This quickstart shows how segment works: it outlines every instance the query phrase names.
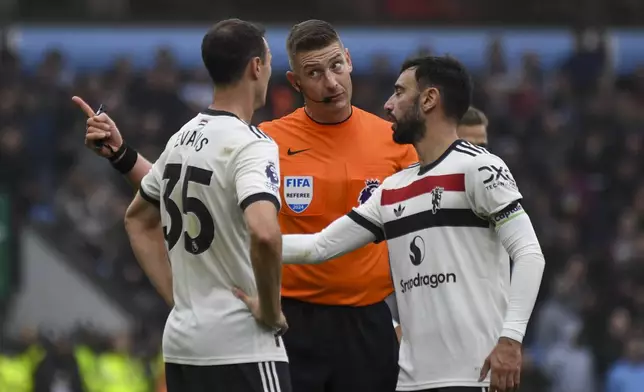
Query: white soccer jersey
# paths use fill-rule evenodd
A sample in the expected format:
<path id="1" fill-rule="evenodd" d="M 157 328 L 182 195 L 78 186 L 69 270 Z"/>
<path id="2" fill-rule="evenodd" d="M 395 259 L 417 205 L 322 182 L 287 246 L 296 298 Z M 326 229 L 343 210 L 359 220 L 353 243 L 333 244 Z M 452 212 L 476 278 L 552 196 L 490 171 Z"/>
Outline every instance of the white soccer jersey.
<path id="1" fill-rule="evenodd" d="M 399 361 L 400 369 L 398 390 L 408 391 L 455 386 L 486 386 L 488 382 L 478 383 L 481 367 L 501 334 L 505 318 L 510 274 L 509 256 L 490 221 L 510 218 L 521 210 L 518 201 L 522 198 L 508 169 L 501 159 L 472 144 L 458 140 L 437 161 L 426 167 L 413 166 L 386 179 L 370 200 L 348 215 L 358 223 L 387 240 L 397 305 L 403 332 Z"/>
<path id="2" fill-rule="evenodd" d="M 195 117 L 171 138 L 159 159 L 142 181 L 140 191 L 146 200 L 159 204 L 173 277 L 174 306 L 167 321 L 163 339 L 163 351 L 166 362 L 191 365 L 214 365 L 271 361 L 288 361 L 281 338 L 275 338 L 272 331 L 257 322 L 242 301 L 233 296 L 231 289 L 236 286 L 250 295 L 256 295 L 256 285 L 249 253 L 250 239 L 242 211 L 256 200 L 270 200 L 279 208 L 279 158 L 277 145 L 257 128 L 248 125 L 230 113 L 208 109 Z"/>

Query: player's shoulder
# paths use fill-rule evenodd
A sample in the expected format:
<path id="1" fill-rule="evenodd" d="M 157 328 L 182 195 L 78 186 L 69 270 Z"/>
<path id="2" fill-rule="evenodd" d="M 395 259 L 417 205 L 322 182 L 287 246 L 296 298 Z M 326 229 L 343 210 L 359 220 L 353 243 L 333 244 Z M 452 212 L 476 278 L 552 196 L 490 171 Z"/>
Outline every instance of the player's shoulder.
<path id="1" fill-rule="evenodd" d="M 243 146 L 250 144 L 257 144 L 255 143 L 275 145 L 275 143 L 272 137 L 258 127 L 246 123 L 241 120 L 237 119 L 237 121 L 229 120 L 229 124 L 226 130 L 228 135 L 232 138 L 232 143 L 236 145 Z"/>
<path id="2" fill-rule="evenodd" d="M 420 163 L 416 162 L 389 176 L 385 178 L 382 184 L 383 189 L 392 189 L 407 185 L 408 183 L 413 182 L 416 178 L 419 172 L 420 167 Z"/>
<path id="3" fill-rule="evenodd" d="M 483 165 L 497 164 L 501 164 L 505 166 L 505 164 L 501 158 L 490 152 L 485 148 L 471 143 L 461 139 L 455 142 L 451 147 L 455 160 L 452 161 L 459 166 L 463 172 L 467 172 L 473 168 L 475 169 Z"/>
<path id="4" fill-rule="evenodd" d="M 216 148 L 219 152 L 221 147 L 226 154 L 234 153 L 241 150 L 250 145 L 263 145 L 270 148 L 276 144 L 271 137 L 257 127 L 248 124 L 233 114 L 223 112 L 219 115 L 217 111 L 211 111 L 207 112 L 202 112 L 195 118 L 199 121 L 205 121 L 204 132 L 210 138 L 217 136 L 217 143 L 212 143 L 211 148 Z"/>
<path id="5" fill-rule="evenodd" d="M 465 170 L 477 170 L 482 167 L 487 166 L 500 166 L 505 168 L 507 166 L 501 157 L 492 153 L 485 148 L 471 143 L 464 140 L 459 140 L 454 146 L 454 151 L 459 153 L 461 159 L 465 165 Z"/>

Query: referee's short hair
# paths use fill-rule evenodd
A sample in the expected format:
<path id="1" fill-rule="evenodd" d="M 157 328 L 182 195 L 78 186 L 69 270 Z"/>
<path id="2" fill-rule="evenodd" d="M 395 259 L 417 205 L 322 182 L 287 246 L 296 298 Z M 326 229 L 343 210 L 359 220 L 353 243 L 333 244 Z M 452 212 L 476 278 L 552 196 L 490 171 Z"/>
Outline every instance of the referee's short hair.
<path id="1" fill-rule="evenodd" d="M 488 120 L 484 113 L 480 110 L 472 106 L 470 106 L 467 111 L 460 120 L 459 125 L 464 126 L 477 126 L 481 125 L 487 127 L 488 125 Z"/>
<path id="2" fill-rule="evenodd" d="M 203 38 L 201 49 L 203 62 L 215 86 L 222 86 L 231 85 L 241 80 L 248 63 L 254 58 L 259 57 L 262 61 L 266 60 L 267 51 L 264 39 L 265 30 L 261 27 L 252 23 L 238 19 L 228 19 L 219 22 L 212 26 Z"/>
<path id="3" fill-rule="evenodd" d="M 293 67 L 295 56 L 299 53 L 323 49 L 335 43 L 341 43 L 339 34 L 331 24 L 325 21 L 315 19 L 311 19 L 295 24 L 291 29 L 287 37 L 286 47 L 291 67 Z"/>

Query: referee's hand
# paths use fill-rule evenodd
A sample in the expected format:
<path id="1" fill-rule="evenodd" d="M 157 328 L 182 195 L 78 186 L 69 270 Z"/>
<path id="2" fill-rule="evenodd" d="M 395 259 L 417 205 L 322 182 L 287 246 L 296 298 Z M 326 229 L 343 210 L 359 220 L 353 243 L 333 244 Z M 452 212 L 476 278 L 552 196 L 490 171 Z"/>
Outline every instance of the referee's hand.
<path id="1" fill-rule="evenodd" d="M 522 361 L 521 344 L 518 342 L 502 336 L 496 346 L 491 353 L 486 359 L 482 369 L 481 369 L 479 381 L 483 381 L 487 376 L 488 372 L 491 372 L 489 392 L 512 392 L 518 390 L 520 383 L 520 377 Z"/>
<path id="2" fill-rule="evenodd" d="M 74 96 L 72 100 L 85 114 L 88 118 L 86 124 L 85 145 L 99 155 L 106 158 L 110 158 L 123 144 L 123 140 L 119 130 L 113 120 L 105 113 L 97 115 L 91 107 L 80 97 Z M 97 140 L 104 143 L 100 146 L 96 145 Z"/>
<path id="3" fill-rule="evenodd" d="M 280 317 L 276 320 L 267 320 L 262 314 L 258 298 L 247 295 L 245 292 L 238 288 L 233 288 L 233 294 L 243 302 L 244 302 L 255 319 L 266 326 L 272 329 L 276 336 L 284 334 L 288 328 L 288 324 L 284 315 L 280 310 Z"/>

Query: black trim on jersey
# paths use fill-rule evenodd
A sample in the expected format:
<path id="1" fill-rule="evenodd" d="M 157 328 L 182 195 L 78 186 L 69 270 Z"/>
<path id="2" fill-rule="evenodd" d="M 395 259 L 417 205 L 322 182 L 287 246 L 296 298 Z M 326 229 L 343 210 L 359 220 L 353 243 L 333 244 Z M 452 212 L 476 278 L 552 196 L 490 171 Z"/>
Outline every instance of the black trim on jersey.
<path id="1" fill-rule="evenodd" d="M 206 110 L 201 111 L 202 114 L 213 116 L 230 116 L 239 119 L 239 117 L 233 113 L 226 111 L 209 108 L 204 109 Z"/>
<path id="2" fill-rule="evenodd" d="M 439 209 L 435 214 L 430 210 L 425 211 L 418 213 L 399 219 L 384 223 L 384 231 L 388 240 L 399 237 L 418 231 L 435 227 L 461 227 L 490 228 L 490 223 L 486 220 L 482 219 L 469 209 Z"/>
<path id="3" fill-rule="evenodd" d="M 362 216 L 354 210 L 352 210 L 346 215 L 351 219 L 357 224 L 361 226 L 372 233 L 376 238 L 375 243 L 381 242 L 386 239 L 383 230 L 375 224 L 370 221 L 366 218 Z"/>
<path id="4" fill-rule="evenodd" d="M 249 128 L 253 134 L 259 138 L 265 138 L 263 139 L 274 140 L 266 134 L 260 129 L 254 126 L 250 125 L 248 125 Z"/>
<path id="5" fill-rule="evenodd" d="M 266 192 L 261 192 L 259 193 L 253 194 L 245 198 L 240 204 L 240 208 L 244 211 L 249 206 L 254 203 L 258 201 L 268 201 L 272 202 L 275 206 L 279 213 L 280 207 L 280 203 L 276 196 L 270 193 Z"/>
<path id="6" fill-rule="evenodd" d="M 466 141 L 465 140 L 462 144 L 463 147 L 466 147 L 478 152 L 481 154 L 489 154 L 489 151 L 488 151 L 484 148 L 478 145 L 476 145 Z"/>
<path id="7" fill-rule="evenodd" d="M 332 123 L 325 123 L 319 122 L 312 118 L 307 111 L 306 108 L 303 109 L 307 117 L 313 122 L 320 125 L 327 126 L 339 125 L 347 121 L 352 117 L 353 113 L 353 107 L 351 107 L 351 111 L 348 117 L 345 119 L 341 121 Z"/>
<path id="8" fill-rule="evenodd" d="M 139 188 L 139 193 L 143 199 L 150 203 L 154 205 L 155 207 L 160 208 L 160 201 L 147 194 L 142 187 Z"/>
<path id="9" fill-rule="evenodd" d="M 479 147 L 478 147 L 466 142 L 463 142 L 456 147 L 456 150 L 463 152 L 468 153 L 468 152 L 475 155 L 473 156 L 484 154 L 487 152 Z"/>
<path id="10" fill-rule="evenodd" d="M 461 140 L 460 139 L 455 141 L 448 147 L 448 148 L 439 158 L 432 162 L 424 166 L 420 166 L 419 170 L 418 175 L 421 176 L 425 174 L 442 162 L 455 148 L 459 144 Z"/>
<path id="11" fill-rule="evenodd" d="M 454 150 L 461 153 L 474 157 L 475 157 L 480 154 L 467 150 L 456 147 Z"/>
<path id="12" fill-rule="evenodd" d="M 262 133 L 258 131 L 259 130 L 250 125 L 248 125 L 248 128 L 251 132 L 255 136 L 259 139 L 268 139 L 268 137 Z"/>

